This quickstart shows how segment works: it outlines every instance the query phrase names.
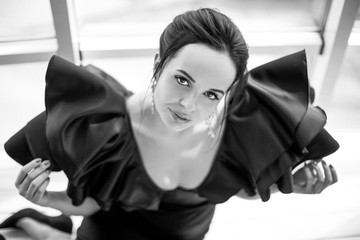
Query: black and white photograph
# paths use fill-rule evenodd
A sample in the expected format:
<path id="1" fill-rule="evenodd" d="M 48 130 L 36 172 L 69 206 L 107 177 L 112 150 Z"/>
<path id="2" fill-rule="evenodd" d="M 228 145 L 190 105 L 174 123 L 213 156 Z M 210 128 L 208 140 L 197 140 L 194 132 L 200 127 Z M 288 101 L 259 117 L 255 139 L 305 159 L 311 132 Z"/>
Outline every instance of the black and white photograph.
<path id="1" fill-rule="evenodd" d="M 360 157 L 358 152 L 360 140 L 360 0 L 43 0 L 0 0 L 0 240 L 360 240 Z"/>

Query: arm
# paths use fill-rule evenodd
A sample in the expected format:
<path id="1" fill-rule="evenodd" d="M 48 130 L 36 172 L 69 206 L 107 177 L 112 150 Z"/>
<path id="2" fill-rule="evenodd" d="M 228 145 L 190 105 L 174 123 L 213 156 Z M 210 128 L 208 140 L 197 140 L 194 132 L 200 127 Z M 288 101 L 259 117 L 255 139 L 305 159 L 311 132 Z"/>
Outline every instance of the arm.
<path id="1" fill-rule="evenodd" d="M 21 170 L 16 180 L 15 185 L 19 191 L 19 194 L 28 200 L 35 204 L 45 207 L 51 207 L 56 209 L 62 212 L 67 215 L 77 215 L 88 216 L 100 210 L 99 206 L 94 199 L 89 198 L 91 197 L 86 198 L 82 204 L 78 206 L 73 206 L 71 199 L 67 196 L 65 192 L 50 192 L 46 190 L 50 180 L 49 176 L 50 172 L 48 169 L 50 165 L 49 161 L 45 161 L 41 162 L 41 159 L 35 159 L 24 166 Z"/>
<path id="2" fill-rule="evenodd" d="M 100 207 L 95 200 L 89 197 L 86 198 L 82 204 L 78 206 L 73 206 L 72 201 L 67 195 L 65 191 L 61 191 L 63 192 L 48 192 L 49 201 L 46 207 L 48 207 L 56 209 L 60 211 L 66 215 L 74 215 L 89 216 L 95 213 L 100 210 Z"/>

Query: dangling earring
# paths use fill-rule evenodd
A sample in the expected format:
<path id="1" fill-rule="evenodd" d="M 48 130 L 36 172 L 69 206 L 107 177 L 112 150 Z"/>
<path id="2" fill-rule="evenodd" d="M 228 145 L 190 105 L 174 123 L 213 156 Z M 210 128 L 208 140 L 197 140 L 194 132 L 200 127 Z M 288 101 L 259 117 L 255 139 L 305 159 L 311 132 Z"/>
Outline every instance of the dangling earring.
<path id="1" fill-rule="evenodd" d="M 208 118 L 207 117 L 206 124 L 208 128 L 208 135 L 213 139 L 215 137 L 214 128 L 217 118 L 217 111 L 216 108 Z"/>
<path id="2" fill-rule="evenodd" d="M 157 81 L 154 76 L 152 79 L 152 84 L 151 89 L 152 87 L 151 98 L 151 114 L 154 115 L 155 113 L 155 108 L 154 93 L 157 83 Z"/>

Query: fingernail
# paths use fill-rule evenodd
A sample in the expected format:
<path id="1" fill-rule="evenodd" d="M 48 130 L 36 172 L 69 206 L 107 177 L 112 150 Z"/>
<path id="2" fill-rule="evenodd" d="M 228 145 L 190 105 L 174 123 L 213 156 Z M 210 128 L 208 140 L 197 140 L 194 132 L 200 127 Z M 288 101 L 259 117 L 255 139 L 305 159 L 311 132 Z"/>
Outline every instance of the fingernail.
<path id="1" fill-rule="evenodd" d="M 43 165 L 46 166 L 50 165 L 50 162 L 47 160 L 43 162 Z"/>
<path id="2" fill-rule="evenodd" d="M 41 162 L 41 158 L 37 158 L 35 161 L 36 163 L 40 163 Z"/>

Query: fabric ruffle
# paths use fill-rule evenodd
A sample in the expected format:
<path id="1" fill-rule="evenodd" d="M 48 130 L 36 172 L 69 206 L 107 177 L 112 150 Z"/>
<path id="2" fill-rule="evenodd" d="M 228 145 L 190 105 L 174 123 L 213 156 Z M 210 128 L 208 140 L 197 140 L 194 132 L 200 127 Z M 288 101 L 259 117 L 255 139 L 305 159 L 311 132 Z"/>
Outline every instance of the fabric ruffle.
<path id="1" fill-rule="evenodd" d="M 92 66 L 86 68 L 80 68 L 56 56 L 51 59 L 46 76 L 46 87 L 45 100 L 47 112 L 46 133 L 50 148 L 55 160 L 68 177 L 69 181 L 67 192 L 72 199 L 75 205 L 80 204 L 86 196 L 91 196 L 105 209 L 109 209 L 113 201 L 120 201 L 123 206 L 130 209 L 134 207 L 157 209 L 160 199 L 160 191 L 150 187 L 141 171 L 138 162 L 140 158 L 126 110 L 125 98 L 132 93 L 126 90 L 121 84 L 100 70 Z"/>
<path id="2" fill-rule="evenodd" d="M 309 94 L 310 90 L 308 81 L 305 50 L 297 53 L 281 58 L 258 67 L 249 72 L 247 84 L 242 99 L 237 103 L 231 103 L 237 107 L 227 119 L 223 142 L 225 146 L 220 154 L 222 164 L 213 175 L 217 180 L 209 180 L 208 186 L 202 191 L 214 193 L 214 198 L 219 202 L 223 202 L 244 187 L 250 195 L 256 194 L 253 189 L 257 189 L 263 201 L 267 201 L 270 197 L 270 185 L 276 184 L 281 192 L 288 193 L 293 192 L 292 172 L 293 168 L 305 160 L 322 158 L 336 151 L 340 145 L 325 131 L 326 117 L 325 112 L 320 108 L 311 105 Z M 226 182 L 227 189 L 222 188 L 225 194 L 217 196 L 210 182 Z M 218 189 L 221 186 L 214 186 Z"/>
<path id="3" fill-rule="evenodd" d="M 69 180 L 67 193 L 72 200 L 74 205 L 80 205 L 87 196 L 94 198 L 104 210 L 108 210 L 113 202 L 120 201 L 124 208 L 130 210 L 136 208 L 156 209 L 159 204 L 161 191 L 152 188 L 138 164 L 139 155 L 131 130 L 128 116 L 126 111 L 125 98 L 132 94 L 113 78 L 94 66 L 79 67 L 57 56 L 53 56 L 49 63 L 46 75 L 46 84 L 45 99 L 46 111 L 34 118 L 22 129 L 6 142 L 5 149 L 8 155 L 23 165 L 35 158 L 39 158 L 51 160 L 51 171 L 63 171 Z"/>

